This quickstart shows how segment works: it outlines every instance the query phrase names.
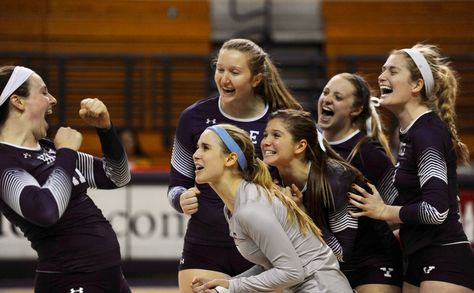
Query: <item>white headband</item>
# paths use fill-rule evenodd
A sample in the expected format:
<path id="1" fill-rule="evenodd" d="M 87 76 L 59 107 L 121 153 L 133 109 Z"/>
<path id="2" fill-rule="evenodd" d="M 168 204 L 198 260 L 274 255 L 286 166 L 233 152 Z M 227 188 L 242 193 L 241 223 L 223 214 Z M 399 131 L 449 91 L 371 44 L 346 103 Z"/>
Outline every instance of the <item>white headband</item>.
<path id="1" fill-rule="evenodd" d="M 4 104 L 4 103 L 11 95 L 16 90 L 34 73 L 31 69 L 24 67 L 20 66 L 16 66 L 13 71 L 13 72 L 1 94 L 0 99 L 0 106 Z"/>
<path id="2" fill-rule="evenodd" d="M 427 97 L 431 97 L 432 93 L 434 89 L 434 79 L 433 74 L 429 65 L 425 57 L 418 51 L 414 49 L 402 49 L 402 51 L 406 52 L 411 58 L 414 62 L 419 70 L 421 74 L 425 84 L 425 89 Z"/>

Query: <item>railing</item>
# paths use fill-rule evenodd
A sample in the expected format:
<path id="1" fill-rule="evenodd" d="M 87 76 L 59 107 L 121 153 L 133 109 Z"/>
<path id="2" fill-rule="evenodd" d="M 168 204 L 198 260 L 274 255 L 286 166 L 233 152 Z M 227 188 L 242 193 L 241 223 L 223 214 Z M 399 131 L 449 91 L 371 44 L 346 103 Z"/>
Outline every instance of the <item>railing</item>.
<path id="1" fill-rule="evenodd" d="M 79 54 L 62 54 L 14 53 L 2 52 L 0 56 L 0 64 L 19 64 L 30 67 L 36 71 L 44 78 L 49 90 L 59 100 L 55 114 L 51 118 L 50 124 L 53 128 L 63 125 L 84 129 L 84 124 L 78 117 L 77 112 L 79 101 L 85 97 L 100 97 L 105 101 L 113 114 L 114 122 L 117 126 L 129 126 L 138 130 L 153 131 L 161 134 L 161 144 L 164 149 L 170 149 L 172 142 L 172 138 L 179 115 L 185 107 L 215 91 L 212 69 L 209 61 L 215 56 L 201 55 L 153 55 L 149 56 L 128 54 L 105 55 Z M 328 59 L 318 54 L 300 56 L 296 55 L 280 54 L 275 61 L 280 65 L 282 76 L 296 96 L 308 110 L 312 110 L 314 103 L 327 79 L 326 72 L 362 72 L 375 87 L 377 76 L 386 57 L 378 55 L 341 56 L 335 59 L 335 70 L 327 70 Z M 450 56 L 453 64 L 461 78 L 461 96 L 458 102 L 458 124 L 461 131 L 474 133 L 474 102 L 471 101 L 474 96 L 474 54 Z"/>

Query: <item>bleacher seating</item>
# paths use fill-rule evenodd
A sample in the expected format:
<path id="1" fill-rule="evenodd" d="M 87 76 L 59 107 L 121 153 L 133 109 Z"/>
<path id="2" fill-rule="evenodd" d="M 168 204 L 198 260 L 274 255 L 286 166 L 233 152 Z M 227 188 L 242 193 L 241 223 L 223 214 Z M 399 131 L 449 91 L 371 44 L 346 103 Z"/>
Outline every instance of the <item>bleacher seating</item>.
<path id="1" fill-rule="evenodd" d="M 443 55 L 452 56 L 452 65 L 458 72 L 461 78 L 461 91 L 457 103 L 458 125 L 462 139 L 474 150 L 474 119 L 472 113 L 474 113 L 474 59 L 472 53 L 474 49 L 473 35 L 474 29 L 474 19 L 471 14 L 474 9 L 474 1 L 467 0 L 461 1 L 415 0 L 388 1 L 347 0 L 323 0 L 322 7 L 325 29 L 325 53 L 329 60 L 327 72 L 331 75 L 338 72 L 347 70 L 347 62 L 341 62 L 339 58 L 349 55 L 363 55 L 359 60 L 355 60 L 352 68 L 364 73 L 375 89 L 377 78 L 386 57 L 392 49 L 410 47 L 419 42 L 437 44 L 441 49 Z M 369 55 L 380 55 L 380 59 L 362 57 Z"/>
<path id="2" fill-rule="evenodd" d="M 201 58 L 161 58 L 167 54 L 189 56 L 206 56 L 211 50 L 210 36 L 209 1 L 184 1 L 176 0 L 154 1 L 100 1 L 90 0 L 72 1 L 50 0 L 41 1 L 29 0 L 3 2 L 0 14 L 2 64 L 21 64 L 37 70 L 46 80 L 51 92 L 59 99 L 57 114 L 51 117 L 51 125 L 69 125 L 80 128 L 84 135 L 84 141 L 81 150 L 99 155 L 101 151 L 93 130 L 87 129 L 77 115 L 79 101 L 86 97 L 99 97 L 105 101 L 113 115 L 113 121 L 117 126 L 128 125 L 137 128 L 145 150 L 163 164 L 169 164 L 170 143 L 169 124 L 174 123 L 185 106 L 206 95 L 208 61 Z M 163 136 L 163 129 L 169 132 Z"/>

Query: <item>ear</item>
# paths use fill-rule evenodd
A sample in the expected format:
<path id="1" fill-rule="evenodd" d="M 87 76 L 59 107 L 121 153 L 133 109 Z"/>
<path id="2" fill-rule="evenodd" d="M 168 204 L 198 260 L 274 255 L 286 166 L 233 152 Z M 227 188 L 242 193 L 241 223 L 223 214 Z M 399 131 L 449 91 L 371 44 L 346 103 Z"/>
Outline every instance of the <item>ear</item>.
<path id="1" fill-rule="evenodd" d="M 424 85 L 424 81 L 421 79 L 415 80 L 417 81 L 412 82 L 412 92 L 413 94 L 417 94 L 421 93 L 422 89 Z"/>
<path id="2" fill-rule="evenodd" d="M 253 88 L 257 87 L 263 79 L 263 74 L 261 73 L 259 73 L 253 77 L 252 80 L 251 84 Z"/>
<path id="3" fill-rule="evenodd" d="M 298 142 L 297 142 L 294 148 L 294 153 L 296 154 L 300 154 L 304 153 L 308 145 L 308 143 L 306 139 L 302 139 Z"/>
<path id="4" fill-rule="evenodd" d="M 363 111 L 364 107 L 361 105 L 359 106 L 353 106 L 351 110 L 350 115 L 352 117 L 356 117 Z"/>
<path id="5" fill-rule="evenodd" d="M 238 157 L 236 153 L 233 152 L 226 156 L 225 161 L 225 166 L 227 167 L 231 167 L 237 164 L 237 159 Z"/>
<path id="6" fill-rule="evenodd" d="M 12 106 L 21 111 L 24 111 L 25 107 L 25 104 L 24 99 L 23 99 L 19 96 L 15 94 L 11 96 L 10 99 Z"/>

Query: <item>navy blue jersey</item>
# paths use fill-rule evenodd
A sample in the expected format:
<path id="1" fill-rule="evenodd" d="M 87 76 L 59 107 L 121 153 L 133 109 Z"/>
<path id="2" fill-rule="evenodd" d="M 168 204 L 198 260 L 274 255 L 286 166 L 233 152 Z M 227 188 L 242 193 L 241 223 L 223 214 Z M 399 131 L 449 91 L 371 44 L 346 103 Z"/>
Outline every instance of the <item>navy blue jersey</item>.
<path id="1" fill-rule="evenodd" d="M 366 266 L 380 266 L 400 261 L 400 249 L 398 241 L 385 221 L 380 221 L 364 217 L 358 219 L 357 233 L 354 236 L 351 258 L 341 265 L 341 269 L 355 269 Z M 386 154 L 379 142 L 369 139 L 362 143 L 358 152 L 351 161 L 351 164 L 359 170 L 370 182 L 376 186 L 378 190 L 383 189 L 387 189 L 383 186 L 390 185 L 394 171 L 394 167 L 391 160 Z M 354 148 L 363 137 L 362 132 L 358 131 L 347 139 L 336 142 L 330 142 L 331 147 L 346 160 Z M 339 183 L 337 179 L 331 184 L 334 186 Z M 344 197 L 343 192 L 340 196 Z"/>
<path id="2" fill-rule="evenodd" d="M 103 159 L 64 148 L 56 150 L 53 143 L 48 140 L 40 140 L 38 148 L 25 148 L 0 142 L 0 210 L 8 220 L 20 228 L 38 255 L 38 264 L 37 271 L 48 272 L 91 272 L 118 265 L 121 261 L 119 245 L 115 234 L 110 224 L 104 217 L 102 213 L 87 194 L 87 188 L 110 189 L 125 185 L 130 180 L 127 159 L 118 137 L 113 129 L 108 131 L 99 131 L 105 157 Z"/>
<path id="3" fill-rule="evenodd" d="M 328 245 L 333 251 L 340 263 L 348 263 L 352 257 L 359 223 L 359 219 L 350 215 L 351 210 L 353 212 L 357 209 L 347 201 L 347 194 L 351 189 L 351 185 L 355 179 L 355 175 L 347 170 L 341 165 L 331 160 L 328 163 L 328 176 L 334 203 L 333 209 L 325 209 L 327 226 L 323 228 L 323 234 Z M 303 201 L 305 200 L 306 194 L 304 194 Z"/>
<path id="4" fill-rule="evenodd" d="M 385 152 L 381 144 L 377 141 L 373 139 L 369 139 L 362 143 L 357 153 L 349 163 L 355 167 L 373 184 L 377 187 L 383 182 L 392 179 L 392 176 L 394 167 L 392 162 Z M 350 154 L 357 144 L 363 137 L 363 133 L 359 131 L 355 131 L 349 138 L 335 142 L 329 142 L 332 148 L 343 158 L 347 160 Z"/>
<path id="5" fill-rule="evenodd" d="M 261 116 L 250 119 L 240 119 L 232 117 L 223 113 L 219 106 L 219 97 L 215 96 L 198 101 L 183 111 L 180 117 L 176 132 L 171 161 L 170 184 L 170 189 L 182 187 L 181 192 L 196 185 L 201 192 L 198 196 L 199 205 L 198 212 L 192 215 L 189 221 L 185 240 L 198 244 L 235 247 L 233 240 L 229 235 L 229 229 L 223 213 L 224 204 L 208 184 L 195 184 L 195 168 L 192 157 L 196 149 L 197 142 L 201 134 L 206 128 L 215 124 L 227 123 L 232 124 L 249 132 L 251 139 L 255 146 L 256 154 L 261 157 L 260 142 L 262 138 L 270 112 L 268 105 Z M 179 196 L 169 199 L 176 210 L 181 212 Z"/>
<path id="6" fill-rule="evenodd" d="M 458 190 L 456 168 L 457 157 L 452 142 L 450 132 L 435 112 L 427 112 L 414 121 L 406 131 L 400 134 L 400 147 L 394 180 L 394 184 L 398 192 L 397 202 L 403 206 L 400 211 L 400 217 L 403 223 L 400 228 L 400 235 L 403 246 L 404 254 L 408 255 L 428 245 L 447 244 L 467 241 L 460 219 L 458 204 Z"/>

